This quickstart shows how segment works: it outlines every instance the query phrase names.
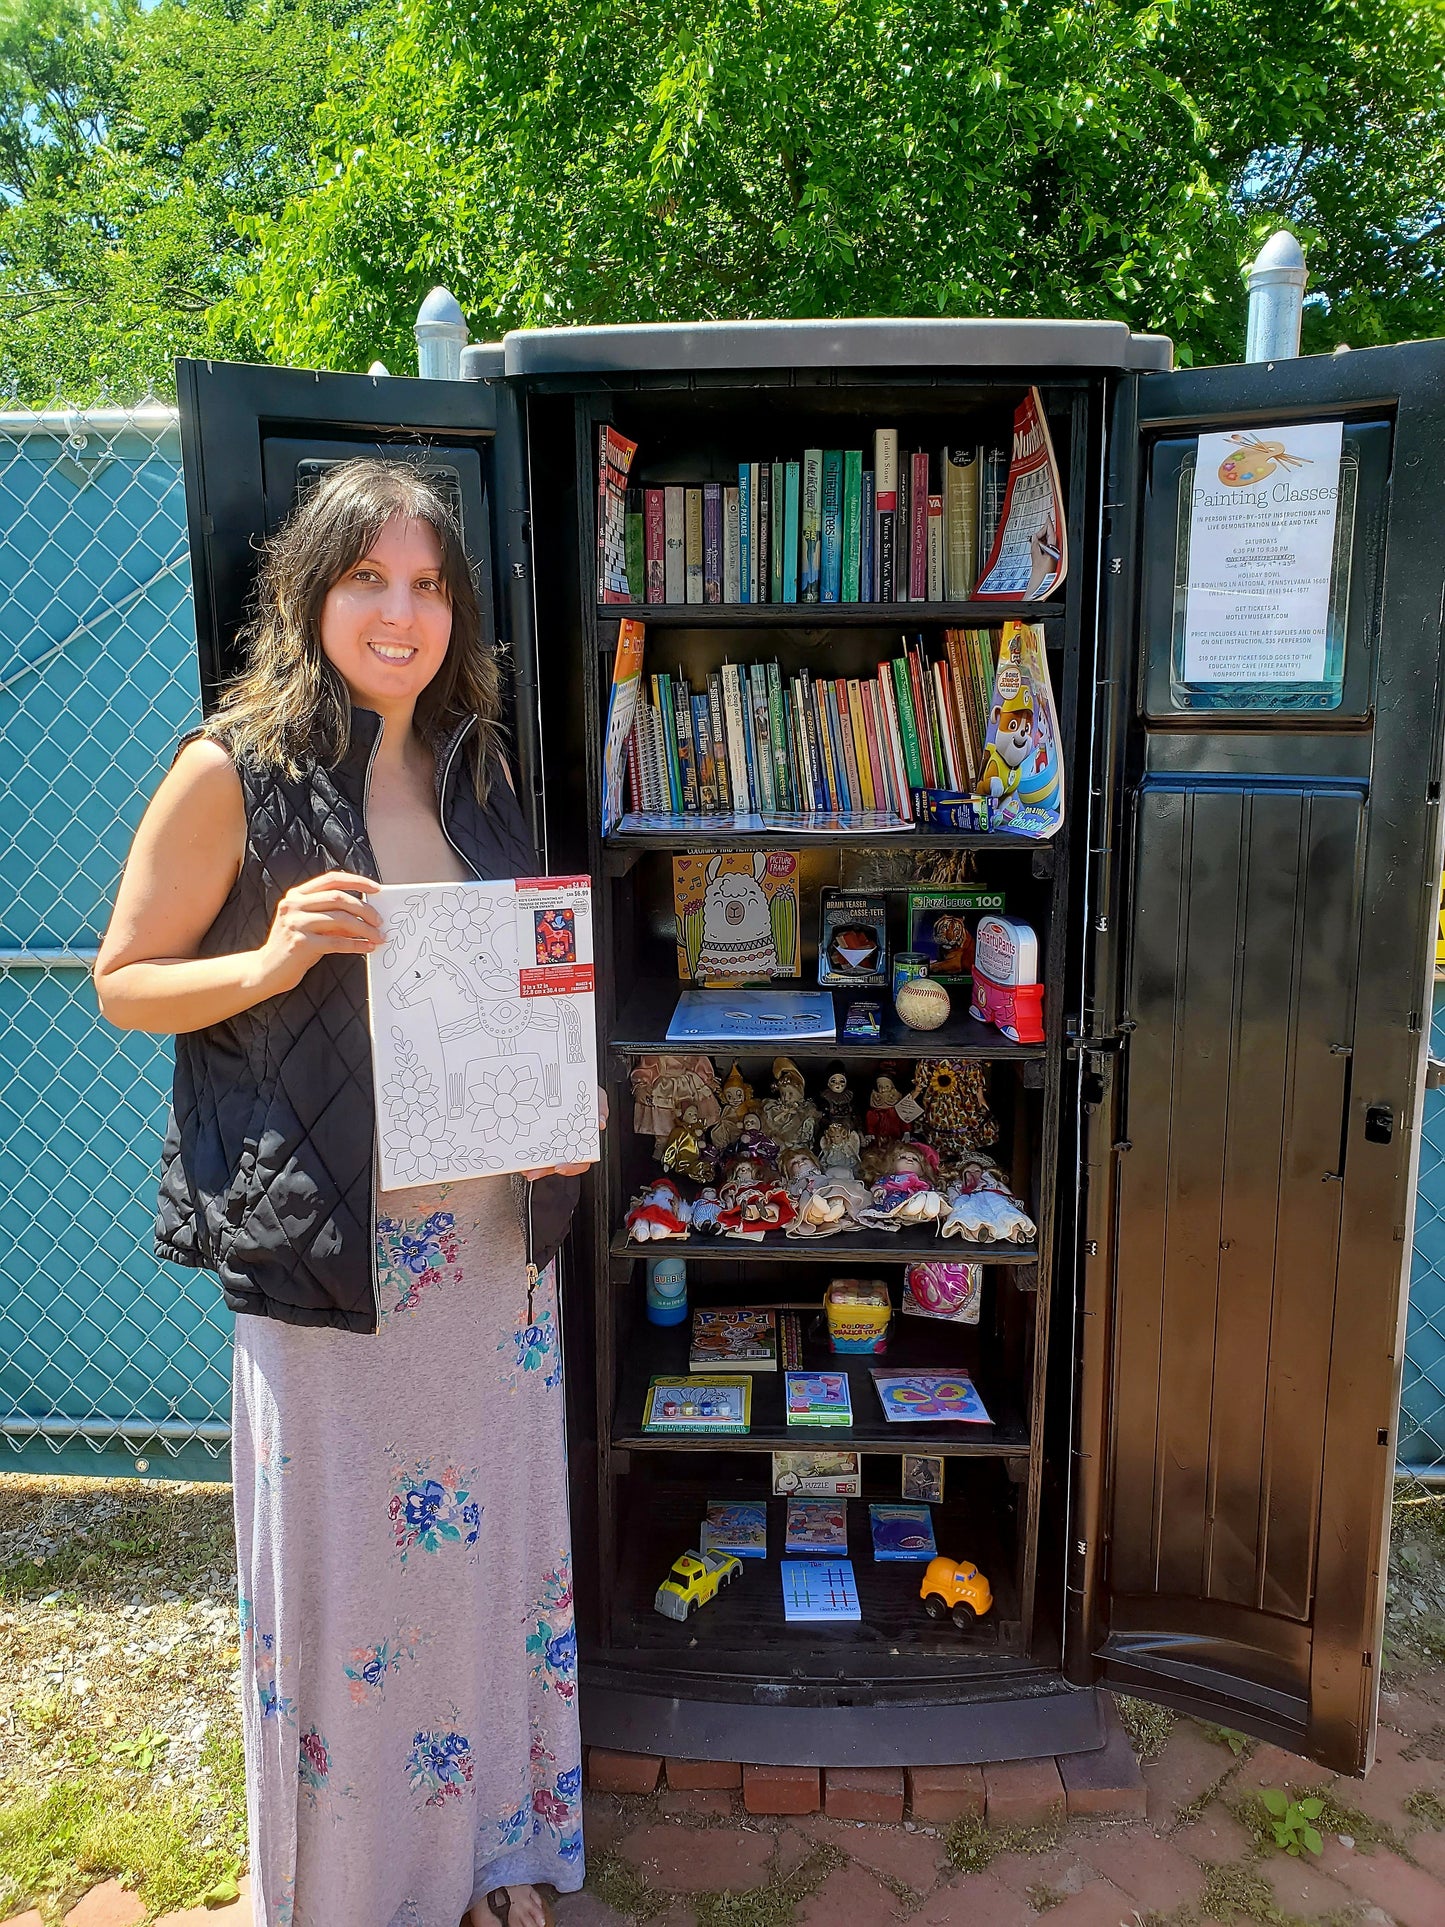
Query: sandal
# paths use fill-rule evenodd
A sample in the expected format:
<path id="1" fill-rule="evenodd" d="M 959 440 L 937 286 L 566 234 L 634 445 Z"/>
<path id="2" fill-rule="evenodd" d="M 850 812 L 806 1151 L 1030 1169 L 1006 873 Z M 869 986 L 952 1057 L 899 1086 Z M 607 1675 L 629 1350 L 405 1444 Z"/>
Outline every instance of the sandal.
<path id="1" fill-rule="evenodd" d="M 511 1901 L 509 1889 L 504 1887 L 487 1894 L 486 1901 L 489 1911 L 502 1923 L 502 1927 L 508 1927 L 511 1911 Z M 539 1887 L 537 1893 L 544 1914 L 544 1927 L 555 1927 L 555 1915 L 551 1902 Z"/>

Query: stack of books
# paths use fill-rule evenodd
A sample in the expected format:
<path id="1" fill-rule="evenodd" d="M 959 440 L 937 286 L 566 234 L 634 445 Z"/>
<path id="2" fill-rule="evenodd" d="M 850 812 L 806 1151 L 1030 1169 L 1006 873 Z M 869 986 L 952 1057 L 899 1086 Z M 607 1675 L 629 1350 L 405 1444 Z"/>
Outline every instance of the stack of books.
<path id="1" fill-rule="evenodd" d="M 794 459 L 739 462 L 736 480 L 645 487 L 627 486 L 637 444 L 606 426 L 599 445 L 599 598 L 605 603 L 696 604 L 781 604 L 932 603 L 969 599 L 992 547 L 1006 495 L 1011 449 L 968 441 L 929 449 L 900 450 L 897 429 L 875 430 L 866 467 L 864 449 L 805 449 Z"/>
<path id="2" fill-rule="evenodd" d="M 880 813 L 910 822 L 913 792 L 926 787 L 968 791 L 983 766 L 995 669 L 995 643 L 987 630 L 948 629 L 940 656 L 930 657 L 920 636 L 868 678 L 822 678 L 805 669 L 785 676 L 777 660 L 747 665 L 726 662 L 697 690 L 682 670 L 644 676 L 625 747 L 628 807 L 632 812 L 782 816 L 810 813 Z"/>

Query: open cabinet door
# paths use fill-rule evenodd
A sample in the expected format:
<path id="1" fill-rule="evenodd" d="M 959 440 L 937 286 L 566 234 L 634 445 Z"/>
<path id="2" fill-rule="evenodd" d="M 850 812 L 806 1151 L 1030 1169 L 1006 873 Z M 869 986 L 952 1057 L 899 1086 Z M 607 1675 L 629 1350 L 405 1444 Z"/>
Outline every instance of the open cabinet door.
<path id="1" fill-rule="evenodd" d="M 203 704 L 210 709 L 222 684 L 239 666 L 236 638 L 254 579 L 257 545 L 276 530 L 298 498 L 331 464 L 360 456 L 414 461 L 437 480 L 457 508 L 489 639 L 510 653 L 509 701 L 518 759 L 519 790 L 539 845 L 544 846 L 524 446 L 516 397 L 499 376 L 493 380 L 455 382 L 325 373 L 182 358 L 176 371 Z"/>
<path id="2" fill-rule="evenodd" d="M 1445 342 L 1132 379 L 1117 393 L 1104 503 L 1104 622 L 1095 700 L 1086 943 L 1078 988 L 1081 1226 L 1077 1328 L 1080 1366 L 1067 1645 L 1068 1670 L 1269 1738 L 1348 1773 L 1365 1769 L 1372 1750 L 1421 1089 L 1430 1004 L 1427 969 L 1441 875 L 1441 620 L 1445 570 Z M 1208 586 L 1254 578 L 1248 606 Z M 1318 594 L 1286 592 L 1314 572 Z"/>

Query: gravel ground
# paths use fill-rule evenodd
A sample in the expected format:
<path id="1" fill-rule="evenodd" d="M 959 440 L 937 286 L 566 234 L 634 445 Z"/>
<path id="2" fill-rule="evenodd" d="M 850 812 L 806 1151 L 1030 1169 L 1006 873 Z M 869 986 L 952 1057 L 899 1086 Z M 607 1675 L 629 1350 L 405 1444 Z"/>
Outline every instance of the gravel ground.
<path id="1" fill-rule="evenodd" d="M 233 1755 L 239 1730 L 237 1687 L 239 1652 L 229 1486 L 0 1476 L 0 1800 L 8 1788 L 34 1793 L 79 1768 L 103 1765 L 144 1778 L 156 1789 L 185 1788 L 207 1805 L 216 1794 L 217 1754 Z"/>

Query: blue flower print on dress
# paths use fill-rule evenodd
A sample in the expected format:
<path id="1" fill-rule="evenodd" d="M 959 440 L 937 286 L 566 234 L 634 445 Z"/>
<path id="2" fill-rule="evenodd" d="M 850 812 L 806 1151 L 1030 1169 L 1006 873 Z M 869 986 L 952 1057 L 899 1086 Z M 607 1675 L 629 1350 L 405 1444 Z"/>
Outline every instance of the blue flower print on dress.
<path id="1" fill-rule="evenodd" d="M 474 1770 L 472 1748 L 466 1737 L 454 1731 L 424 1730 L 416 1733 L 407 1762 L 407 1775 L 414 1792 L 426 1794 L 426 1806 L 441 1806 L 449 1799 L 460 1798 L 465 1787 L 472 1783 Z"/>
<path id="2" fill-rule="evenodd" d="M 561 1702 L 570 1706 L 576 1698 L 577 1651 L 569 1557 L 564 1556 L 557 1567 L 545 1575 L 542 1596 L 529 1615 L 526 1645 L 532 1676 L 542 1692 L 554 1691 Z"/>
<path id="3" fill-rule="evenodd" d="M 473 1495 L 478 1476 L 477 1471 L 465 1472 L 449 1465 L 433 1476 L 430 1461 L 422 1461 L 409 1470 L 395 1465 L 388 1512 L 401 1565 L 405 1567 L 409 1554 L 418 1549 L 434 1554 L 447 1544 L 476 1547 L 483 1508 Z"/>
<path id="4" fill-rule="evenodd" d="M 366 1646 L 355 1648 L 342 1665 L 352 1703 L 360 1705 L 381 1701 L 389 1676 L 400 1671 L 403 1661 L 415 1659 L 422 1637 L 420 1628 L 411 1628 L 397 1635 Z"/>
<path id="5" fill-rule="evenodd" d="M 294 1702 L 279 1691 L 275 1637 L 273 1632 L 255 1632 L 253 1638 L 253 1664 L 259 1710 L 262 1721 L 288 1725 L 294 1723 L 295 1713 Z"/>
<path id="6" fill-rule="evenodd" d="M 542 1381 L 546 1388 L 554 1388 L 562 1383 L 562 1365 L 555 1317 L 551 1308 L 540 1309 L 529 1321 L 524 1307 L 519 1313 L 516 1328 L 498 1341 L 497 1350 L 504 1355 L 505 1365 L 500 1379 L 505 1389 L 515 1392 L 528 1375 L 546 1372 Z"/>
<path id="7" fill-rule="evenodd" d="M 438 1210 L 424 1219 L 379 1218 L 377 1222 L 376 1252 L 384 1318 L 414 1311 L 428 1288 L 440 1283 L 461 1284 L 460 1247 L 453 1213 Z"/>

